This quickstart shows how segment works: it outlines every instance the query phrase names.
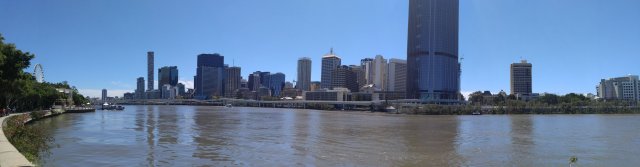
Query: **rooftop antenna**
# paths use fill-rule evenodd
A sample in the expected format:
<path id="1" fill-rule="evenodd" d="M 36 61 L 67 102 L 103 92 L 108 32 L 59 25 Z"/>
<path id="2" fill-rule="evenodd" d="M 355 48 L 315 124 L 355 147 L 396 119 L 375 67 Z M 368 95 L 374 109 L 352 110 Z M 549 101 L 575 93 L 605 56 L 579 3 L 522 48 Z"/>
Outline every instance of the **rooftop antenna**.
<path id="1" fill-rule="evenodd" d="M 334 51 L 333 53 L 333 47 L 331 47 L 330 51 L 330 55 L 333 55 Z"/>

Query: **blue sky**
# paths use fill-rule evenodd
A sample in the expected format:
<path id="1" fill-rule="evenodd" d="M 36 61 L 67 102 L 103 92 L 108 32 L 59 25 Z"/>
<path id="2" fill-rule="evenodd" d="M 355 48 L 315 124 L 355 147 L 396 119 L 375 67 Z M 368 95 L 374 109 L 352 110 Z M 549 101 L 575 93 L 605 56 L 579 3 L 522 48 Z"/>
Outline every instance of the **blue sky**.
<path id="1" fill-rule="evenodd" d="M 254 71 L 284 72 L 290 82 L 295 78 L 297 58 L 310 56 L 313 61 L 312 80 L 320 80 L 320 59 L 332 46 L 343 59 L 343 64 L 358 64 L 360 59 L 380 54 L 387 58 L 406 58 L 408 0 L 271 0 L 205 0 L 201 1 L 135 0 L 60 0 L 54 1 L 16 0 L 0 0 L 0 31 L 6 42 L 15 43 L 20 49 L 34 53 L 37 57 L 31 62 L 43 64 L 46 80 L 51 82 L 68 81 L 86 95 L 99 96 L 99 89 L 108 88 L 111 96 L 121 96 L 124 91 L 133 91 L 137 77 L 146 77 L 146 51 L 155 51 L 157 68 L 164 66 L 178 66 L 181 82 L 191 83 L 195 74 L 196 56 L 201 53 L 219 53 L 225 56 L 226 63 L 242 67 L 243 78 Z M 509 91 L 509 64 L 524 58 L 534 64 L 534 92 L 569 93 L 595 93 L 595 86 L 600 79 L 640 73 L 640 0 L 460 0 L 460 53 L 463 58 L 462 91 L 467 93 L 475 90 Z"/>

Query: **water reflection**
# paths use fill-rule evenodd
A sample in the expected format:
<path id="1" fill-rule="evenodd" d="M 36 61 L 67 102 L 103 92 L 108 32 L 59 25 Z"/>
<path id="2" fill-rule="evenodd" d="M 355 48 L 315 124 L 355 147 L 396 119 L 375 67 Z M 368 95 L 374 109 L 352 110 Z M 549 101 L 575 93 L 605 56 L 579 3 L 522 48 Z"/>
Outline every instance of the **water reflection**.
<path id="1" fill-rule="evenodd" d="M 48 129 L 61 147 L 51 149 L 52 156 L 43 158 L 46 166 L 562 166 L 567 164 L 568 156 L 577 155 L 581 166 L 632 166 L 640 162 L 634 155 L 640 154 L 640 115 L 583 115 L 577 116 L 561 115 L 471 116 L 414 116 L 371 113 L 261 108 L 232 108 L 201 106 L 127 106 L 125 112 L 102 111 L 82 114 L 68 114 L 32 124 Z"/>

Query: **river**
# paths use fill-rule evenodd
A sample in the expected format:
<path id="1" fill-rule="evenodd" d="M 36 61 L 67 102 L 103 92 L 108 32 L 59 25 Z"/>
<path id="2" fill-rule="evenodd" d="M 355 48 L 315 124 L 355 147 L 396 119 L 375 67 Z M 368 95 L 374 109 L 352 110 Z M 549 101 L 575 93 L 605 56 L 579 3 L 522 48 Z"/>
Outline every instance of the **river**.
<path id="1" fill-rule="evenodd" d="M 55 148 L 50 150 L 51 154 L 41 159 L 43 166 L 568 166 L 571 155 L 578 157 L 578 166 L 637 166 L 640 162 L 640 115 L 498 115 L 468 116 L 423 116 L 360 112 L 323 111 L 294 109 L 256 108 L 231 108 L 207 106 L 127 106 L 125 111 L 97 111 L 93 113 L 66 114 L 36 122 L 32 126 L 41 126 L 53 135 Z"/>

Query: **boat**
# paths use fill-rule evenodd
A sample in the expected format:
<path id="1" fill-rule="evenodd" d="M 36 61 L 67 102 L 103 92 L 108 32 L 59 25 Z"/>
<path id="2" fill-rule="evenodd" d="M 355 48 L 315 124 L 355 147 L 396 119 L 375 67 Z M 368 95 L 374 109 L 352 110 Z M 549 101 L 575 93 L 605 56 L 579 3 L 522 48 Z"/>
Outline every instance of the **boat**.
<path id="1" fill-rule="evenodd" d="M 233 104 L 228 104 L 226 105 L 225 106 L 225 107 L 230 108 L 234 107 L 231 105 Z"/>
<path id="2" fill-rule="evenodd" d="M 104 103 L 101 108 L 101 110 L 123 110 L 126 108 L 124 107 L 119 105 L 115 105 L 111 104 L 111 105 L 107 103 Z"/>
<path id="3" fill-rule="evenodd" d="M 385 108 L 386 112 L 390 112 L 389 113 L 393 112 L 398 113 L 397 109 L 396 108 L 392 106 L 389 106 Z"/>
<path id="4" fill-rule="evenodd" d="M 482 115 L 482 113 L 478 111 L 475 111 L 471 114 L 474 115 Z"/>

